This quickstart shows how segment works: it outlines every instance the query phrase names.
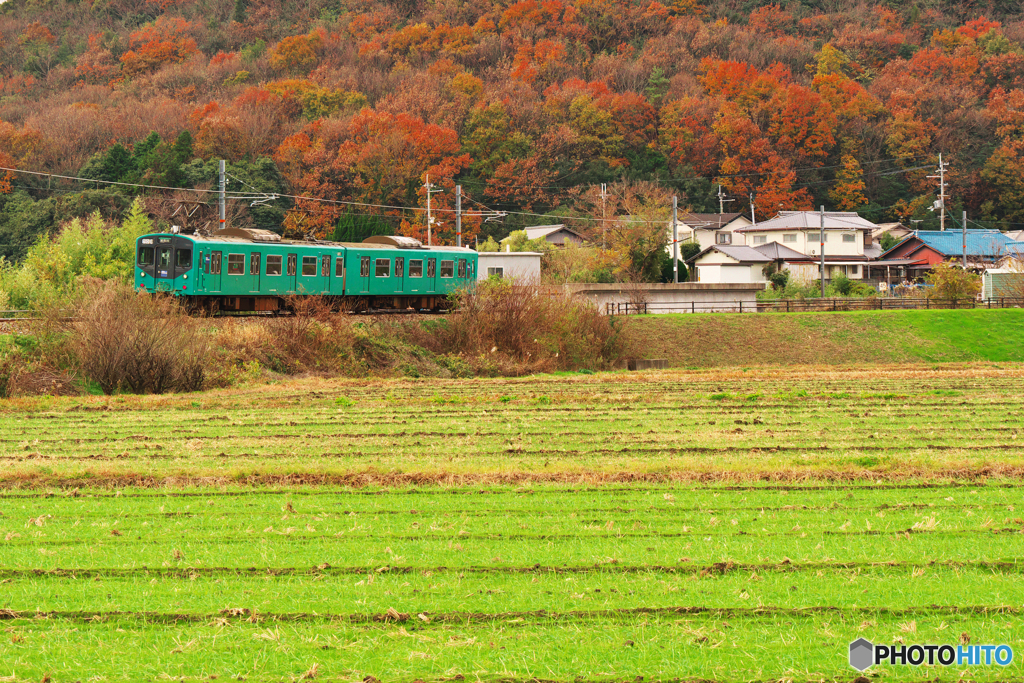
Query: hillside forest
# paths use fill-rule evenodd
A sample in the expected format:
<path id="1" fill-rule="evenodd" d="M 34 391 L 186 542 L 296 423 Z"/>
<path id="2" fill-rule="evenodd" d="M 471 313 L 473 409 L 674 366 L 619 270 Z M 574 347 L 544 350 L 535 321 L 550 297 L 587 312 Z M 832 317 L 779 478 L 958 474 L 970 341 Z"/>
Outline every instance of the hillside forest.
<path id="1" fill-rule="evenodd" d="M 1020 4 L 1008 0 L 895 2 L 676 0 L 9 0 L 0 5 L 0 166 L 18 172 L 0 171 L 0 256 L 18 263 L 36 241 L 75 219 L 123 221 L 140 196 L 154 224 L 199 228 L 211 221 L 218 160 L 228 160 L 229 222 L 307 237 L 350 239 L 387 231 L 425 238 L 426 179 L 433 185 L 434 242 L 453 243 L 455 184 L 462 186 L 466 240 L 499 238 L 524 226 L 567 221 L 598 239 L 608 239 L 605 215 L 660 223 L 676 195 L 682 208 L 700 212 L 741 211 L 768 218 L 781 209 L 852 209 L 873 220 L 921 221 L 918 227 L 937 227 L 935 170 L 943 153 L 951 214 L 966 210 L 978 225 L 1006 228 L 1024 222 L 1024 22 Z"/>

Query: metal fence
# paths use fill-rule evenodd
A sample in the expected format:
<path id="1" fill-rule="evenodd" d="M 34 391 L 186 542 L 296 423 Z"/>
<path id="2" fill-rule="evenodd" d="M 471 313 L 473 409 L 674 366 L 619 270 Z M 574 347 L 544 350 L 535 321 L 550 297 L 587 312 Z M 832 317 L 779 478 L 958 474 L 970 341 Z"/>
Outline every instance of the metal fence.
<path id="1" fill-rule="evenodd" d="M 768 301 L 695 302 L 689 301 L 636 303 L 630 302 L 608 302 L 605 306 L 605 315 L 624 315 L 670 313 L 711 313 L 796 312 L 833 312 L 875 310 L 906 310 L 1000 308 L 1024 308 L 1024 297 L 997 297 L 981 300 L 972 299 L 948 300 L 921 298 L 872 297 L 868 298 L 834 298 L 784 299 Z"/>

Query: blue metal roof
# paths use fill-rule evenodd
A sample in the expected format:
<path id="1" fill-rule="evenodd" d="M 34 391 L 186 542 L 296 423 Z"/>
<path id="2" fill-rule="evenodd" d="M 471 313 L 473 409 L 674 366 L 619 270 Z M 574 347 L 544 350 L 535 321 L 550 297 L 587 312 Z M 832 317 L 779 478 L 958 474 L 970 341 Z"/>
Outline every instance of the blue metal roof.
<path id="1" fill-rule="evenodd" d="M 968 230 L 966 236 L 967 256 L 973 256 L 993 258 L 1003 256 L 1009 252 L 1018 250 L 1016 242 L 1003 233 L 993 230 Z M 915 231 L 912 235 L 931 248 L 945 256 L 963 256 L 964 236 L 962 230 L 954 230 L 944 231 Z"/>

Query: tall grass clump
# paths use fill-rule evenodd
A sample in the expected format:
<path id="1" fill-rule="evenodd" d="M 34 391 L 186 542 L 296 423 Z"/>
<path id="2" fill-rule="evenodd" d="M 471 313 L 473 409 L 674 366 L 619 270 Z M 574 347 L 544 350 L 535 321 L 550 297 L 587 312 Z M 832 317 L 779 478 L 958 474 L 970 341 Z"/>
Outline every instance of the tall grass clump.
<path id="1" fill-rule="evenodd" d="M 626 351 L 621 321 L 601 315 L 593 304 L 581 298 L 565 294 L 559 290 L 508 280 L 488 280 L 458 291 L 452 295 L 453 312 L 443 324 L 416 327 L 421 331 L 410 340 L 436 353 L 459 355 L 474 363 L 484 373 L 518 374 L 539 371 L 607 368 L 617 363 Z"/>
<path id="2" fill-rule="evenodd" d="M 325 298 L 317 296 L 289 296 L 286 303 L 291 315 L 262 319 L 245 319 L 226 321 L 220 325 L 216 340 L 218 352 L 224 365 L 242 365 L 254 362 L 267 369 L 282 374 L 296 374 L 308 372 L 327 374 L 351 374 L 355 336 L 352 325 L 346 314 L 336 311 Z"/>
<path id="3" fill-rule="evenodd" d="M 163 393 L 169 391 L 199 391 L 205 386 L 207 361 L 210 351 L 210 338 L 200 319 L 190 317 L 174 297 L 137 292 L 128 284 L 115 280 L 93 280 L 82 283 L 81 299 L 70 309 L 71 316 L 66 323 L 68 349 L 83 376 L 93 381 L 108 395 L 122 390 L 137 393 Z"/>

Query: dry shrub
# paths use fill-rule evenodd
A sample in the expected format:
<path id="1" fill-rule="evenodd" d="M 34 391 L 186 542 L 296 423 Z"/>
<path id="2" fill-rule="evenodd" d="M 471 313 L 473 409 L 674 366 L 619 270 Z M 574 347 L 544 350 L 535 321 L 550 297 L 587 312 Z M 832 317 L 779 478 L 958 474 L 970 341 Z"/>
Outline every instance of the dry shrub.
<path id="1" fill-rule="evenodd" d="M 334 310 L 329 301 L 320 296 L 290 296 L 287 301 L 288 308 L 292 311 L 292 315 L 271 321 L 270 329 L 274 346 L 287 362 L 298 369 L 319 370 L 339 370 L 343 362 L 350 357 L 354 339 L 354 332 L 347 316 Z"/>
<path id="2" fill-rule="evenodd" d="M 179 302 L 172 297 L 135 291 L 129 284 L 113 281 L 95 281 L 84 284 L 84 295 L 70 322 L 70 346 L 84 375 L 97 383 L 106 394 L 127 390 L 138 393 L 161 393 L 172 390 L 197 391 L 204 387 L 206 376 L 206 364 L 210 349 L 208 336 L 199 320 L 189 317 Z"/>
<path id="3" fill-rule="evenodd" d="M 221 322 L 216 342 L 224 367 L 243 366 L 254 361 L 264 368 L 283 374 L 294 374 L 302 372 L 317 372 L 330 373 L 346 371 L 351 363 L 355 334 L 346 315 L 333 310 L 329 303 L 320 296 L 292 296 L 287 303 L 293 314 L 270 318 L 227 319 Z"/>
<path id="4" fill-rule="evenodd" d="M 603 316 L 591 302 L 581 298 L 534 285 L 504 280 L 483 282 L 455 294 L 456 310 L 444 324 L 420 325 L 413 341 L 436 353 L 460 355 L 475 362 L 488 374 L 517 374 L 557 369 L 565 370 L 606 368 L 615 365 L 624 353 L 623 320 Z"/>
<path id="5" fill-rule="evenodd" d="M 14 368 L 6 378 L 0 378 L 0 396 L 36 396 L 40 395 L 61 396 L 80 395 L 80 391 L 74 373 L 67 370 L 56 369 L 45 364 L 39 365 L 30 364 Z M 4 371 L 0 370 L 0 376 Z"/>

